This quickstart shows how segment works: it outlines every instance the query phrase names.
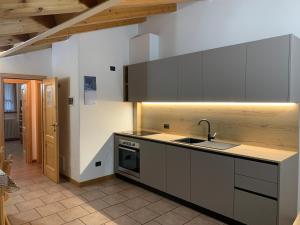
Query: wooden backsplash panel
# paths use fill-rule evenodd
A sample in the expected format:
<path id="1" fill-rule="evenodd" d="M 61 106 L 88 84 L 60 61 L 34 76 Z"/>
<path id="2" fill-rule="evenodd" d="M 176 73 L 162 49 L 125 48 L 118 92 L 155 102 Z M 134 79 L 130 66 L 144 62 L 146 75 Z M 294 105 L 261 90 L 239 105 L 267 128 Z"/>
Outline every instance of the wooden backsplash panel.
<path id="1" fill-rule="evenodd" d="M 255 105 L 251 104 L 247 105 L 221 104 L 148 104 L 142 103 L 141 124 L 141 129 L 153 130 L 175 134 L 197 136 L 206 136 L 207 132 L 207 128 L 205 124 L 198 126 L 198 121 L 204 118 L 208 119 L 212 125 L 212 131 L 217 133 L 217 139 L 226 140 L 246 144 L 267 147 L 279 148 L 294 151 L 298 151 L 298 143 L 299 135 L 298 122 L 299 112 L 298 105 L 294 104 L 286 105 Z M 164 122 L 170 124 L 170 129 L 163 129 Z"/>

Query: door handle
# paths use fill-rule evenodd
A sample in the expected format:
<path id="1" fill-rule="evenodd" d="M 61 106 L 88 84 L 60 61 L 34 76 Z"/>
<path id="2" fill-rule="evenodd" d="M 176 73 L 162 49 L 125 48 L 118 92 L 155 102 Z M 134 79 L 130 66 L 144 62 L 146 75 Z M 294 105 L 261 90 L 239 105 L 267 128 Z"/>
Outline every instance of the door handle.
<path id="1" fill-rule="evenodd" d="M 55 133 L 56 131 L 57 126 L 58 128 L 58 123 L 56 122 L 50 125 L 51 126 L 52 126 L 54 130 Z"/>

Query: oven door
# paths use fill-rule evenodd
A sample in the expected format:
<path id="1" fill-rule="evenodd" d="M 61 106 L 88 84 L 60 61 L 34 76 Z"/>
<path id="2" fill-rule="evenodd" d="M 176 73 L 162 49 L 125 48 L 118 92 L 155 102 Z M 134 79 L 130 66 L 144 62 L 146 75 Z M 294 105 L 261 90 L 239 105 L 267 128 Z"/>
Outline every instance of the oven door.
<path id="1" fill-rule="evenodd" d="M 119 162 L 118 169 L 121 171 L 133 176 L 138 177 L 139 177 L 140 171 L 140 154 L 139 149 L 129 148 L 130 147 L 119 146 Z"/>

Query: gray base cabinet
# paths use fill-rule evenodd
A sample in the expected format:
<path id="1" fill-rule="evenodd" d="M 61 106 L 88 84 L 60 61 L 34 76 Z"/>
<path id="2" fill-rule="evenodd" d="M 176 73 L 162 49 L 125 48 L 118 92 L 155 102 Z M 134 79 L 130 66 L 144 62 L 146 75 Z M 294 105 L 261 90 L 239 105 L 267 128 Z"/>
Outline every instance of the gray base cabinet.
<path id="1" fill-rule="evenodd" d="M 115 172 L 141 183 L 174 196 L 238 221 L 250 225 L 291 225 L 295 219 L 297 212 L 298 188 L 298 155 L 295 155 L 277 164 L 277 163 L 218 154 L 210 152 L 172 145 L 167 142 L 163 143 L 122 136 L 115 136 Z M 140 144 L 140 177 L 133 177 L 118 170 L 118 149 L 119 139 L 136 142 Z"/>
<path id="2" fill-rule="evenodd" d="M 191 151 L 191 202 L 195 204 L 213 211 L 228 217 L 233 218 L 234 190 L 234 159 L 230 157 L 223 156 L 199 151 Z"/>
<path id="3" fill-rule="evenodd" d="M 166 149 L 166 192 L 172 195 L 188 201 L 190 201 L 190 185 L 191 181 L 190 164 L 191 151 L 188 149 L 179 147 L 171 146 L 167 146 Z"/>
<path id="4" fill-rule="evenodd" d="M 249 225 L 277 225 L 277 216 L 278 210 L 277 205 L 277 201 L 269 198 L 264 197 L 243 191 L 237 190 L 236 188 L 235 193 L 235 197 L 234 216 L 236 220 Z"/>
<path id="5" fill-rule="evenodd" d="M 165 171 L 166 171 L 165 149 L 165 145 L 157 143 L 144 141 L 140 143 L 142 148 L 140 152 L 140 178 L 141 182 L 149 186 L 157 189 L 161 191 L 165 191 L 166 189 L 166 185 L 165 181 L 166 175 Z"/>

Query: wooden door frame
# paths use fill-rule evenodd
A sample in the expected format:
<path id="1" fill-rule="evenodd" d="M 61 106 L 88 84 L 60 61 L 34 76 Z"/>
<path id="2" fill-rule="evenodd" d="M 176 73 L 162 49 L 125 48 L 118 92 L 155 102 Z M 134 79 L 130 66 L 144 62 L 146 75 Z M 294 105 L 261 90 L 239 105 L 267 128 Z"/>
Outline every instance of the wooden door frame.
<path id="1" fill-rule="evenodd" d="M 30 80 L 37 80 L 42 81 L 47 78 L 47 76 L 37 75 L 30 75 L 18 74 L 0 73 L 0 118 L 2 117 L 2 119 L 0 119 L 0 147 L 2 146 L 5 147 L 5 143 L 4 126 L 4 109 L 3 105 L 4 101 L 4 95 L 3 90 L 4 80 L 8 82 L 12 82 L 15 80 L 14 84 L 15 83 L 18 83 L 16 80 L 23 80 L 19 82 L 20 83 L 24 83 L 25 82 L 30 85 Z M 26 154 L 26 162 L 28 163 L 32 163 L 32 153 L 31 151 L 27 151 Z"/>

